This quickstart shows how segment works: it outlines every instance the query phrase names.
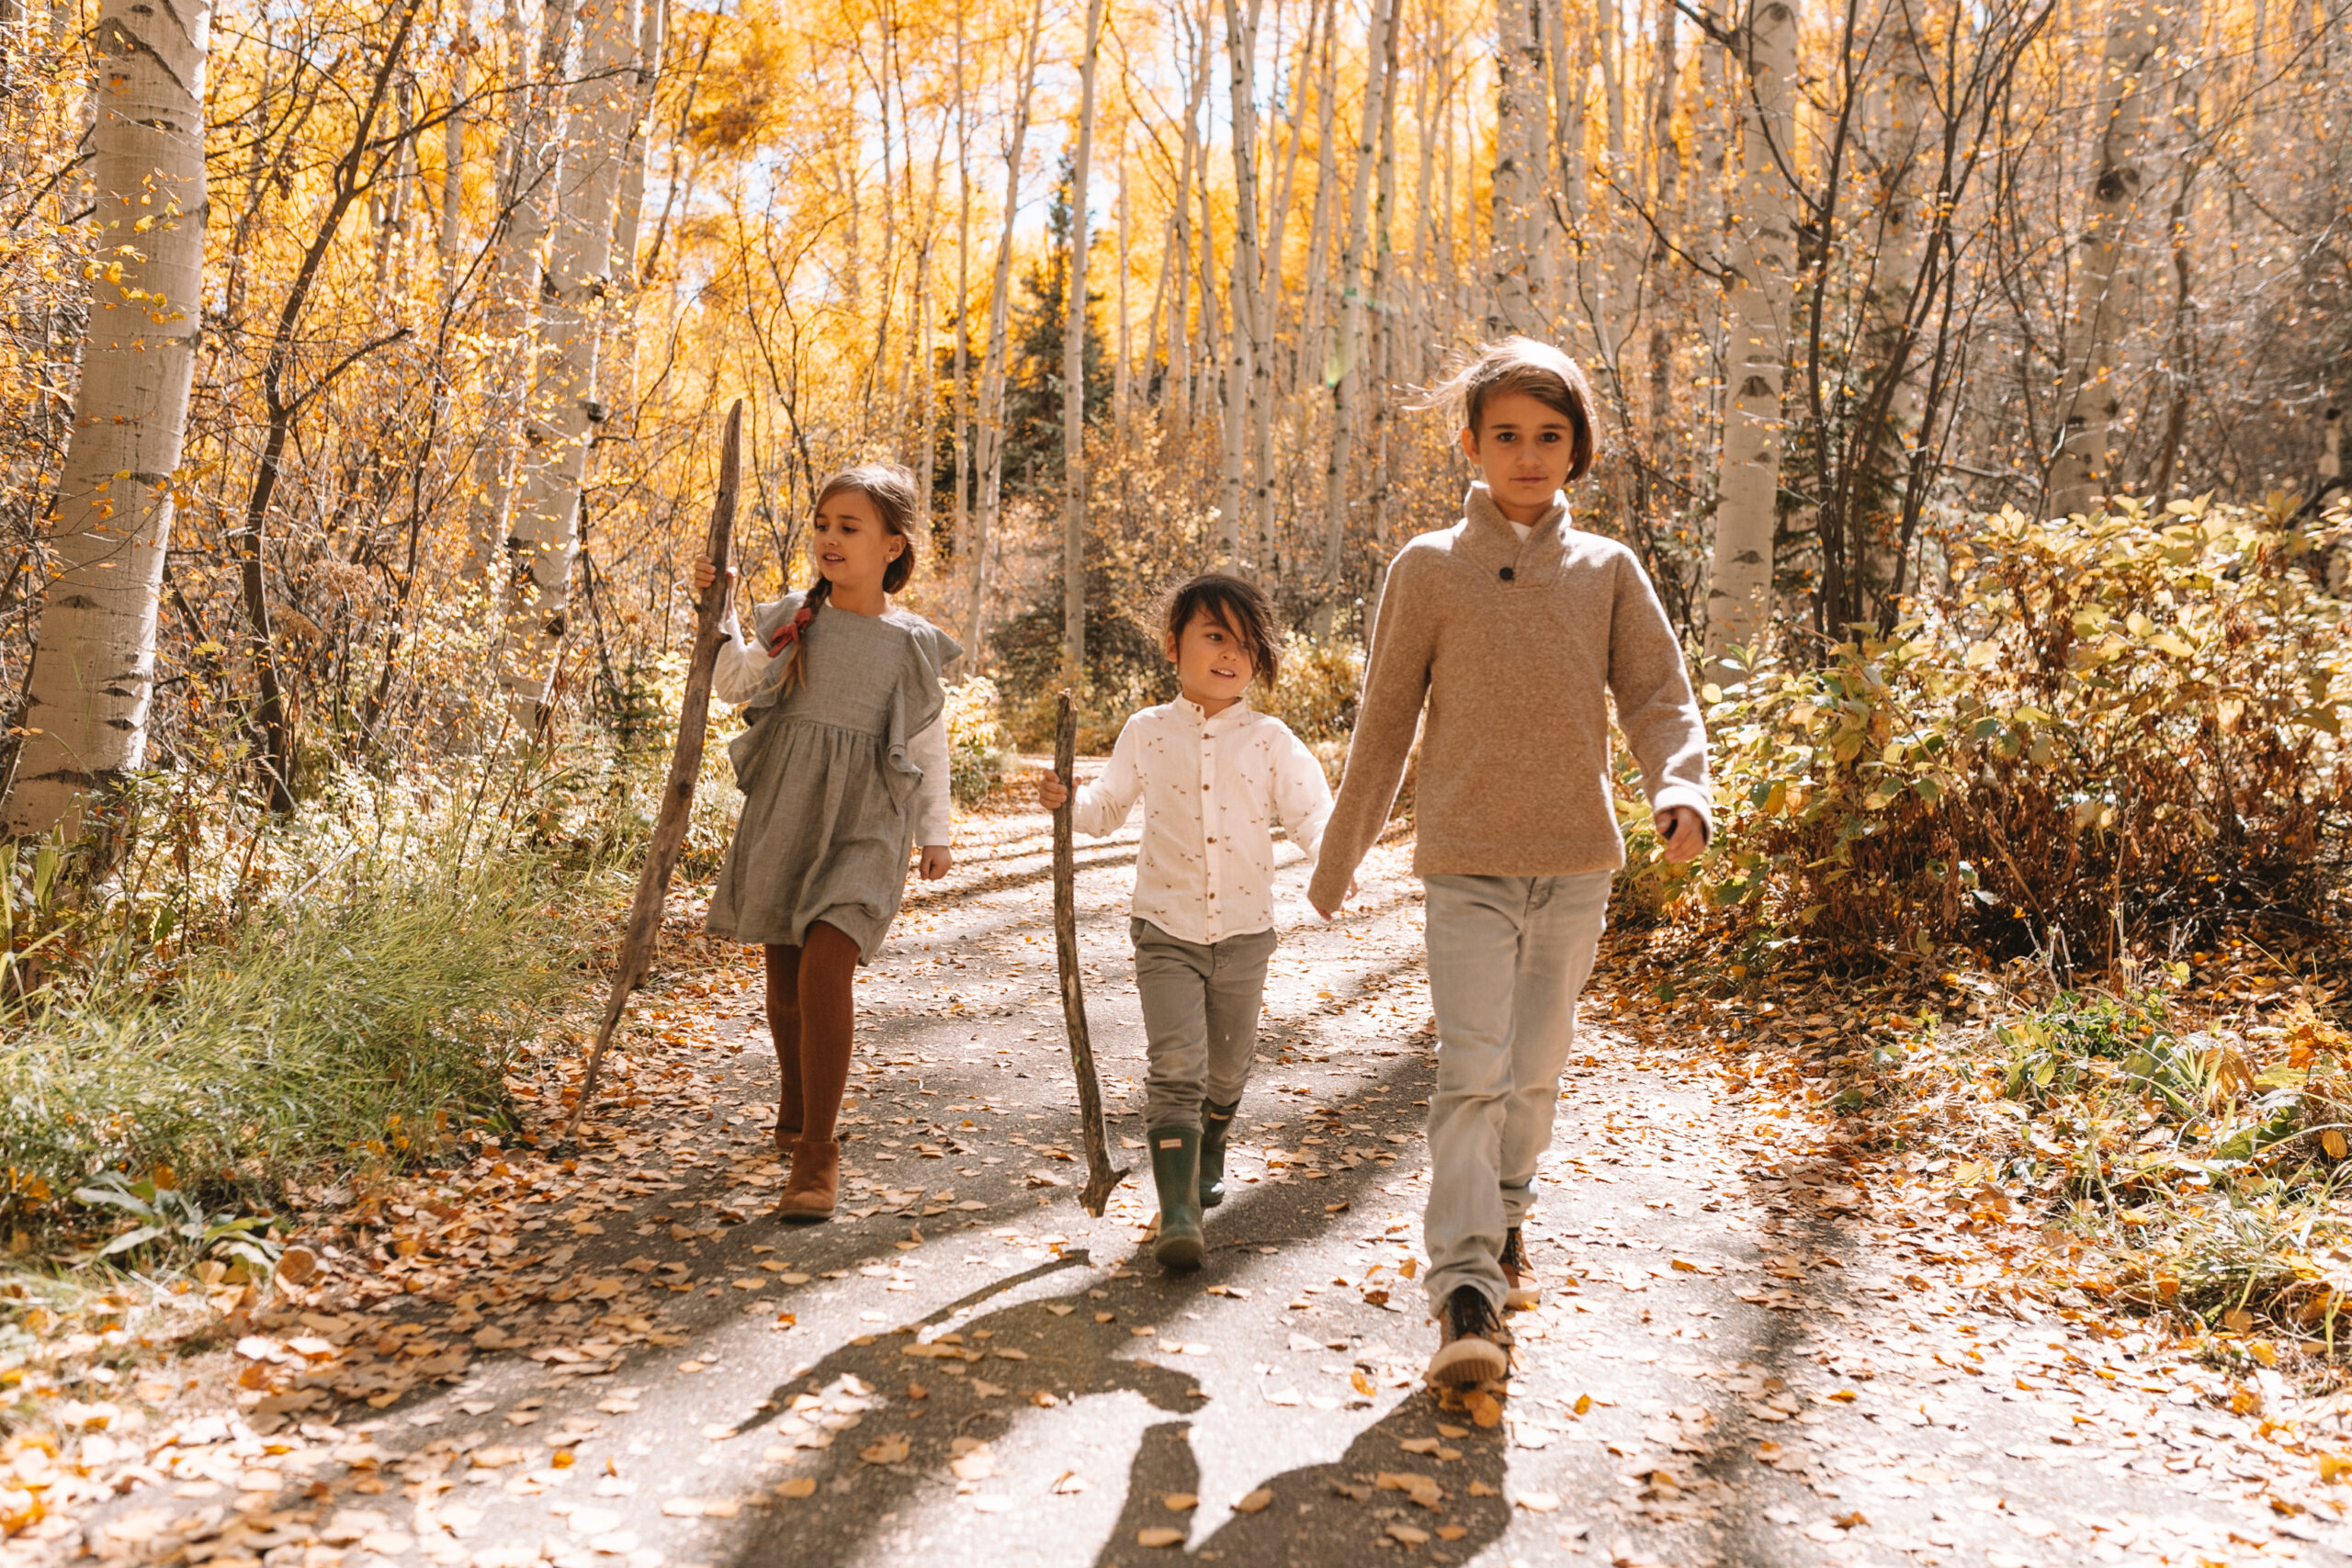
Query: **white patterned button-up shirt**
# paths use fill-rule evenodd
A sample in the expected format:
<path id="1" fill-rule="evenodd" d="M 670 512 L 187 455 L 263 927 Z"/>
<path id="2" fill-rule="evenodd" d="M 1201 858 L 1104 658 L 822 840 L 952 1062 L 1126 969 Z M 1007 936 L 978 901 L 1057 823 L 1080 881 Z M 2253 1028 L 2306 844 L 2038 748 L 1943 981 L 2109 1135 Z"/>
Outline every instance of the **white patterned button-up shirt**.
<path id="1" fill-rule="evenodd" d="M 1104 773 L 1075 794 L 1072 825 L 1096 838 L 1117 831 L 1141 797 L 1144 814 L 1132 912 L 1179 940 L 1203 943 L 1273 929 L 1272 826 L 1278 821 L 1311 862 L 1317 853 L 1334 799 L 1318 761 L 1281 721 L 1238 702 L 1211 716 L 1187 698 L 1135 713 L 1125 725 Z"/>

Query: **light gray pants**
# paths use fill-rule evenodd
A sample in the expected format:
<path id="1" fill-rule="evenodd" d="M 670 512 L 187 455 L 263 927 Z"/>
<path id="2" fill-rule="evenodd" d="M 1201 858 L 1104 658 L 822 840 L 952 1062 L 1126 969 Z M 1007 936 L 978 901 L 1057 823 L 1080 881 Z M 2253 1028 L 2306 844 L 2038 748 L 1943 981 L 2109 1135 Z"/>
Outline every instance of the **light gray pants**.
<path id="1" fill-rule="evenodd" d="M 1184 941 L 1139 918 L 1130 919 L 1136 981 L 1146 1029 L 1148 1067 L 1146 1101 L 1147 1129 L 1201 1124 L 1203 1100 L 1227 1105 L 1240 1099 L 1252 1066 L 1267 967 L 1278 938 L 1274 930 L 1230 936 L 1210 945 Z"/>
<path id="2" fill-rule="evenodd" d="M 1426 1130 L 1432 1174 L 1424 1226 L 1430 1264 L 1427 1289 L 1438 1307 L 1461 1285 L 1474 1285 L 1500 1311 L 1506 1289 L 1498 1260 L 1508 1230 L 1532 1209 L 1537 1160 L 1550 1144 L 1560 1077 L 1573 1043 L 1577 1000 L 1593 965 L 1605 919 L 1611 872 L 1546 877 L 1437 875 L 1425 877 L 1428 967 L 1438 1036 L 1438 1072 Z"/>

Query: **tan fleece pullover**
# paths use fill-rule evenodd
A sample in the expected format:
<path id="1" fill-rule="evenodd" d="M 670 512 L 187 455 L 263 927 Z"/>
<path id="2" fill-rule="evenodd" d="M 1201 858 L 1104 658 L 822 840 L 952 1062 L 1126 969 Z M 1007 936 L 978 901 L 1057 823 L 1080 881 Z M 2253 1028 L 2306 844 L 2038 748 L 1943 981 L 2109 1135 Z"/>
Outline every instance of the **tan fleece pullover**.
<path id="1" fill-rule="evenodd" d="M 1553 876 L 1619 868 L 1625 858 L 1611 803 L 1608 696 L 1641 770 L 1651 807 L 1691 807 L 1713 831 L 1705 736 L 1678 640 L 1646 575 L 1625 545 L 1571 528 L 1561 495 L 1521 543 L 1482 482 L 1472 484 L 1460 524 L 1411 540 L 1392 562 L 1377 618 L 1360 709 L 1342 782 L 1308 892 L 1316 908 L 1336 909 L 1360 861 L 1385 824 L 1426 704 L 1415 813 L 1417 874 Z"/>

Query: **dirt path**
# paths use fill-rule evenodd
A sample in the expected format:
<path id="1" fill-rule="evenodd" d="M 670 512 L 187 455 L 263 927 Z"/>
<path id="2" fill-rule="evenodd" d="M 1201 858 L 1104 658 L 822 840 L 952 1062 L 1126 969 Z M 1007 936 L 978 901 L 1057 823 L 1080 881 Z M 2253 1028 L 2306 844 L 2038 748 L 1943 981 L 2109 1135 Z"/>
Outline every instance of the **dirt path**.
<path id="1" fill-rule="evenodd" d="M 1418 1382 L 1432 1337 L 1416 1281 L 1430 1039 L 1417 893 L 1401 844 L 1374 852 L 1360 908 L 1331 927 L 1290 929 L 1271 976 L 1265 1051 L 1204 1270 L 1164 1279 L 1138 1245 L 1152 1210 L 1147 1176 L 1095 1223 L 1075 1206 L 1078 1148 L 1053 980 L 1044 818 L 1004 814 L 967 820 L 956 876 L 918 897 L 867 980 L 842 1221 L 789 1232 L 763 1217 L 781 1178 L 767 1137 L 774 1077 L 752 964 L 690 939 L 693 902 L 576 1163 L 509 1151 L 429 1191 L 318 1216 L 327 1270 L 182 1379 L 115 1393 L 114 1461 L 57 1482 L 60 1506 L 14 1553 L 283 1568 L 447 1567 L 718 1568 L 913 1562 L 1359 1564 L 1366 1561 L 1701 1564 L 2342 1562 L 2351 1540 L 2320 1471 L 2342 1413 L 2300 1405 L 2275 1375 L 2243 1387 L 2023 1292 L 2002 1262 L 2025 1237 L 2013 1215 L 1923 1203 L 1898 1152 L 1863 1156 L 1805 1101 L 1801 1066 L 1728 1010 L 1657 1021 L 1619 954 L 1597 979 L 1531 1243 L 1546 1300 L 1518 1318 L 1521 1366 L 1502 1399 L 1444 1406 Z M 1133 836 L 1080 851 L 1089 995 L 1116 1131 L 1140 1168 L 1142 1046 L 1123 931 Z M 1283 872 L 1283 919 L 1305 914 L 1295 863 Z M 533 1087 L 554 1113 L 561 1074 Z"/>

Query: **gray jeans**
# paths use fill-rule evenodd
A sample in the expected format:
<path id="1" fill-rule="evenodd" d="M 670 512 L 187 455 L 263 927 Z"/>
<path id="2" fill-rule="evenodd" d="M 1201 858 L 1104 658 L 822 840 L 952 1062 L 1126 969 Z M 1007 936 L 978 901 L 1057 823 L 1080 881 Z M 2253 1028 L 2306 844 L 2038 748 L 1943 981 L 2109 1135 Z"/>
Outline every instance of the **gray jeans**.
<path id="1" fill-rule="evenodd" d="M 1251 1070 L 1267 966 L 1278 938 L 1273 930 L 1231 936 L 1209 945 L 1184 941 L 1137 917 L 1130 924 L 1137 987 L 1146 1028 L 1148 1067 L 1146 1103 L 1147 1128 L 1201 1124 L 1203 1100 L 1227 1105 L 1239 1100 Z"/>
<path id="2" fill-rule="evenodd" d="M 1611 872 L 1546 877 L 1425 876 L 1428 966 L 1438 1036 L 1437 1082 L 1426 1127 L 1432 1173 L 1424 1229 L 1431 1264 L 1427 1285 L 1434 1306 L 1462 1285 L 1475 1286 L 1500 1310 L 1506 1289 L 1498 1260 L 1508 1230 L 1532 1209 L 1536 1162 L 1550 1144 L 1560 1078 L 1574 1039 L 1577 999 L 1591 971 L 1605 919 Z"/>

